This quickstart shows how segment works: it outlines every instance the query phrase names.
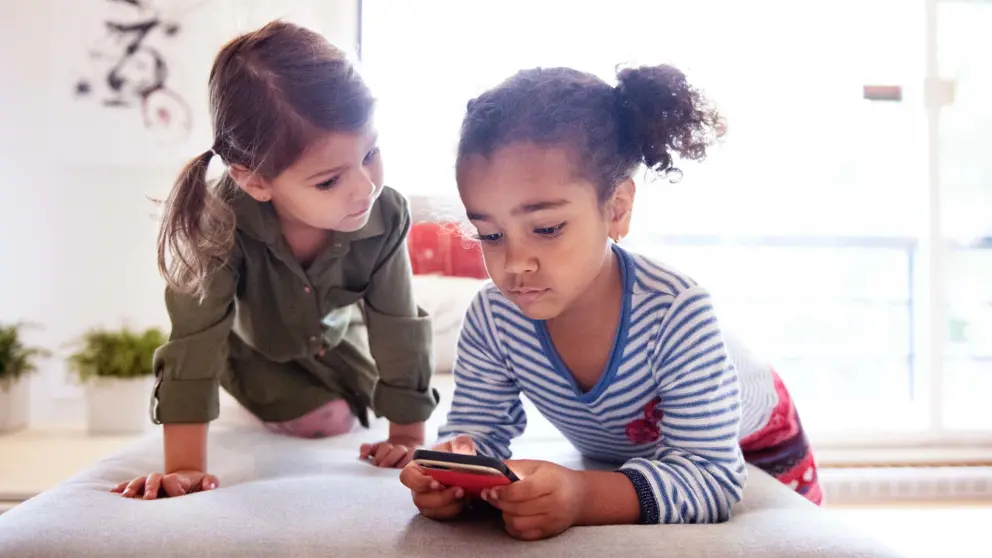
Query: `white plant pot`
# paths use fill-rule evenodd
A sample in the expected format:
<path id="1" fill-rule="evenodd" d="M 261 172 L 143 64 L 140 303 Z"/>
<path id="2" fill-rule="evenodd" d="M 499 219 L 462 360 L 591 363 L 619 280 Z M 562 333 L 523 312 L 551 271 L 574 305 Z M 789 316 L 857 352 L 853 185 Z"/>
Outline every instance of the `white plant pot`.
<path id="1" fill-rule="evenodd" d="M 96 378 L 88 381 L 85 388 L 87 404 L 88 429 L 91 434 L 135 434 L 144 432 L 152 425 L 149 411 L 153 380 L 151 376 L 133 379 L 122 379 Z"/>
<path id="2" fill-rule="evenodd" d="M 0 432 L 9 432 L 19 430 L 28 425 L 30 391 L 28 377 L 22 376 L 7 387 L 0 387 Z"/>

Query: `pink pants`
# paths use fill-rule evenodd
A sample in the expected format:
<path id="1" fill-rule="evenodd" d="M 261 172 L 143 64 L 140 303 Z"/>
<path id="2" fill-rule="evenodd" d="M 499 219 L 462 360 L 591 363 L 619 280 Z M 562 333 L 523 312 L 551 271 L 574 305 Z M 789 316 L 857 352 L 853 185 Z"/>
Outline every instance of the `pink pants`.
<path id="1" fill-rule="evenodd" d="M 330 402 L 298 418 L 283 422 L 265 422 L 264 424 L 270 431 L 289 436 L 304 438 L 322 438 L 334 436 L 349 432 L 355 424 L 355 418 L 346 400 L 340 399 Z"/>

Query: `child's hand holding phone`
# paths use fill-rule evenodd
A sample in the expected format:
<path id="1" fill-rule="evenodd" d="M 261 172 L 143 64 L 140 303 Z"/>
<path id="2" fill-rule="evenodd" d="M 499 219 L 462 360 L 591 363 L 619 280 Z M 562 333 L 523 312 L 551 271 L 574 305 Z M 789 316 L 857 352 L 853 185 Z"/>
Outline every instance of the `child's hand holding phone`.
<path id="1" fill-rule="evenodd" d="M 580 472 L 546 461 L 519 460 L 506 462 L 524 477 L 521 481 L 484 490 L 481 494 L 482 499 L 502 512 L 506 531 L 515 538 L 523 540 L 536 540 L 556 536 L 579 522 L 586 489 Z"/>
<path id="2" fill-rule="evenodd" d="M 579 522 L 586 489 L 581 473 L 550 462 L 525 460 L 502 462 L 477 455 L 471 437 L 460 436 L 452 440 L 439 444 L 431 451 L 417 450 L 412 461 L 401 473 L 401 482 L 412 490 L 414 502 L 424 516 L 438 520 L 454 519 L 464 511 L 470 496 L 478 497 L 502 512 L 506 530 L 511 536 L 523 540 L 535 540 L 555 536 Z M 519 472 L 523 479 L 519 479 L 514 471 Z"/>
<path id="3" fill-rule="evenodd" d="M 400 481 L 412 491 L 414 503 L 424 516 L 437 520 L 453 519 L 464 511 L 467 501 L 467 495 L 464 488 L 457 486 L 446 487 L 431 476 L 414 460 L 406 466 L 401 473 Z M 478 455 L 471 437 L 462 435 L 434 446 L 434 451 L 473 456 Z"/>

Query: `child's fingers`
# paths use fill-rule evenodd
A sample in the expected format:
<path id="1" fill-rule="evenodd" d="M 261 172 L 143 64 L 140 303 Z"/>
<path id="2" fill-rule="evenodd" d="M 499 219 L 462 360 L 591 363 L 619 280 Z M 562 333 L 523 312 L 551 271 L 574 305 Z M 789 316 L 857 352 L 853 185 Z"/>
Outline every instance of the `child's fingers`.
<path id="1" fill-rule="evenodd" d="M 403 445 L 396 445 L 380 460 L 376 464 L 380 467 L 395 467 L 400 466 L 400 463 L 405 459 L 409 452 L 409 449 Z"/>
<path id="2" fill-rule="evenodd" d="M 555 507 L 554 497 L 551 495 L 542 496 L 534 499 L 522 501 L 509 501 L 502 499 L 492 497 L 493 491 L 485 491 L 482 496 L 485 501 L 505 514 L 522 517 L 527 516 L 538 516 L 550 513 Z"/>
<path id="3" fill-rule="evenodd" d="M 540 529 L 532 529 L 525 531 L 521 531 L 507 527 L 506 532 L 516 539 L 524 541 L 534 541 L 542 539 L 546 537 L 546 535 L 544 531 Z"/>
<path id="4" fill-rule="evenodd" d="M 403 485 L 415 492 L 425 492 L 433 490 L 439 490 L 443 487 L 439 483 L 429 476 L 423 473 L 419 466 L 415 465 L 406 465 L 401 472 L 400 476 L 400 480 Z"/>
<path id="5" fill-rule="evenodd" d="M 219 481 L 217 477 L 213 475 L 207 474 L 203 478 L 200 484 L 200 488 L 202 491 L 215 490 L 219 485 Z"/>
<path id="6" fill-rule="evenodd" d="M 376 443 L 375 444 L 369 443 L 360 445 L 360 459 L 365 460 L 369 458 L 376 450 L 380 444 Z"/>
<path id="7" fill-rule="evenodd" d="M 396 456 L 396 449 L 401 446 L 394 446 L 391 444 L 384 444 L 375 452 L 373 459 L 374 466 L 385 468 L 392 467 L 398 460 Z"/>
<path id="8" fill-rule="evenodd" d="M 113 493 L 122 493 L 127 486 L 130 482 L 131 481 L 123 481 L 115 486 L 110 492 Z"/>
<path id="9" fill-rule="evenodd" d="M 544 528 L 548 521 L 547 515 L 518 516 L 503 514 L 504 523 L 508 532 L 516 538 L 524 540 L 531 540 L 539 538 L 543 535 Z"/>
<path id="10" fill-rule="evenodd" d="M 434 490 L 423 492 L 414 492 L 413 499 L 415 505 L 422 510 L 434 510 L 450 506 L 465 497 L 463 488 L 457 487 L 452 487 L 440 491 Z"/>
<path id="11" fill-rule="evenodd" d="M 477 453 L 473 439 L 468 435 L 463 434 L 454 438 L 451 443 L 452 452 L 469 455 L 474 455 Z"/>
<path id="12" fill-rule="evenodd" d="M 186 488 L 180 479 L 179 475 L 175 474 L 169 474 L 164 477 L 162 481 L 162 485 L 168 497 L 175 497 L 185 495 L 187 492 Z"/>
<path id="13" fill-rule="evenodd" d="M 425 477 L 427 476 L 422 474 L 416 465 L 408 465 L 402 469 L 399 478 L 400 482 L 406 487 L 412 491 L 423 491 L 427 489 L 424 487 L 429 485 L 429 478 L 427 484 L 425 485 Z"/>
<path id="14" fill-rule="evenodd" d="M 422 515 L 434 520 L 443 520 L 452 519 L 460 515 L 464 509 L 464 501 L 457 501 L 456 503 L 442 508 L 428 509 L 421 509 L 420 511 Z"/>
<path id="15" fill-rule="evenodd" d="M 146 477 L 142 476 L 134 479 L 128 483 L 122 493 L 122 497 L 130 498 L 137 497 L 143 489 Z"/>
<path id="16" fill-rule="evenodd" d="M 470 436 L 463 434 L 435 445 L 434 449 L 438 451 L 470 455 L 474 455 L 477 453 L 474 442 Z"/>
<path id="17" fill-rule="evenodd" d="M 540 475 L 535 475 L 507 485 L 494 488 L 489 492 L 490 500 L 513 503 L 524 502 L 537 499 L 552 493 L 556 487 L 553 483 L 546 482 Z"/>
<path id="18" fill-rule="evenodd" d="M 379 466 L 394 448 L 393 444 L 386 442 L 380 443 L 374 452 L 373 457 L 373 463 Z"/>
<path id="19" fill-rule="evenodd" d="M 527 477 L 534 475 L 546 466 L 547 462 L 536 460 L 506 460 L 505 465 L 513 471 L 521 480 Z"/>
<path id="20" fill-rule="evenodd" d="M 144 493 L 143 498 L 147 500 L 156 499 L 158 496 L 163 475 L 159 473 L 153 473 L 146 477 Z"/>
<path id="21" fill-rule="evenodd" d="M 464 489 L 454 487 L 440 492 L 424 493 L 420 493 L 420 495 L 426 495 L 437 496 L 437 498 L 419 498 L 419 500 L 425 501 L 426 505 L 417 504 L 421 514 L 429 518 L 437 520 L 451 519 L 460 515 L 466 504 Z M 415 494 L 414 500 L 416 505 L 418 499 L 417 494 Z M 430 505 L 441 501 L 442 505 Z"/>
<path id="22" fill-rule="evenodd" d="M 408 448 L 407 452 L 405 453 L 395 466 L 398 468 L 401 468 L 406 466 L 412 461 L 414 452 L 412 448 Z"/>

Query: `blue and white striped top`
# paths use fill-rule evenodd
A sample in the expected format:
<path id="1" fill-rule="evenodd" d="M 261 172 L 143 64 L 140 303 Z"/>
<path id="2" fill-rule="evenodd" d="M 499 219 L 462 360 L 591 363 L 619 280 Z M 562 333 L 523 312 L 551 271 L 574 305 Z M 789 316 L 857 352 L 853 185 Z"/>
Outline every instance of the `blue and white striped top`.
<path id="1" fill-rule="evenodd" d="M 622 273 L 624 291 L 622 315 L 609 362 L 597 384 L 587 393 L 580 389 L 554 349 L 544 322 L 529 319 L 491 283 L 482 289 L 471 304 L 461 328 L 454 368 L 455 391 L 447 424 L 440 429 L 440 437 L 469 434 L 482 454 L 508 460 L 510 441 L 524 432 L 526 422 L 521 393 L 586 457 L 622 465 L 619 470 L 630 478 L 639 494 L 643 523 L 705 523 L 727 521 L 732 505 L 739 501 L 748 474 L 738 441 L 742 433 L 742 385 L 712 307 L 709 293 L 688 277 L 665 266 L 615 247 Z M 644 417 L 644 407 L 657 397 L 662 414 L 659 438 L 648 443 L 637 443 L 627 437 L 627 424 Z M 758 408 L 748 420 L 752 429 L 759 427 L 768 410 Z"/>

